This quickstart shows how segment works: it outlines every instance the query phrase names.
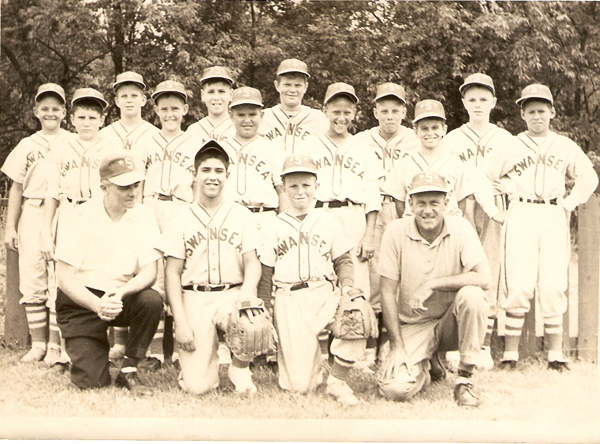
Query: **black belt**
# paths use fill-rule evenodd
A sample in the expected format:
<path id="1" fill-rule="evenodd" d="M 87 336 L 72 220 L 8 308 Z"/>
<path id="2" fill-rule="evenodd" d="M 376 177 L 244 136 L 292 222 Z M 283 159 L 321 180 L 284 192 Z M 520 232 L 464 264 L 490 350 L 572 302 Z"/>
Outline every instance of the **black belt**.
<path id="1" fill-rule="evenodd" d="M 530 199 L 519 197 L 519 201 L 522 202 L 538 204 L 547 204 L 556 205 L 558 204 L 557 199 L 558 198 L 553 198 L 548 200 L 540 199 Z"/>
<path id="2" fill-rule="evenodd" d="M 257 213 L 269 211 L 275 211 L 278 209 L 274 207 L 248 207 L 249 210 L 254 213 Z"/>
<path id="3" fill-rule="evenodd" d="M 237 287 L 243 285 L 240 283 L 235 284 L 227 284 L 215 286 L 205 285 L 200 285 L 194 284 L 183 286 L 183 290 L 200 291 L 205 292 L 209 292 L 222 291 Z"/>
<path id="4" fill-rule="evenodd" d="M 70 203 L 76 203 L 74 204 L 78 205 L 82 204 L 86 202 L 86 200 L 80 200 L 76 201 L 72 199 L 67 197 L 67 201 Z"/>
<path id="5" fill-rule="evenodd" d="M 300 282 L 302 283 L 295 284 L 290 287 L 290 291 L 295 291 L 300 290 L 306 288 L 310 287 L 309 286 L 308 282 Z"/>
<path id="6" fill-rule="evenodd" d="M 355 203 L 349 200 L 340 201 L 338 200 L 334 200 L 332 201 L 317 201 L 315 205 L 315 208 L 319 208 L 324 207 L 326 203 L 328 208 L 338 208 L 348 206 Z"/>
<path id="7" fill-rule="evenodd" d="M 162 194 L 158 193 L 160 194 L 157 194 L 157 199 L 161 201 L 173 201 L 173 197 L 172 195 L 168 195 Z"/>

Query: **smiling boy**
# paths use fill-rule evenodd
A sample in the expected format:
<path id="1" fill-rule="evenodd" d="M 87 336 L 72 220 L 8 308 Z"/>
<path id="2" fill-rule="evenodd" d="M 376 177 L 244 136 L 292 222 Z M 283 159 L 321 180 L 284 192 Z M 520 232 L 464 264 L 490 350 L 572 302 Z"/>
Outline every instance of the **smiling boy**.
<path id="1" fill-rule="evenodd" d="M 568 281 L 568 266 L 570 258 L 570 214 L 578 205 L 585 203 L 598 184 L 598 177 L 591 162 L 578 145 L 566 137 L 553 132 L 549 124 L 556 114 L 553 97 L 549 88 L 540 84 L 532 84 L 523 89 L 520 97 L 516 102 L 521 108 L 521 116 L 528 129 L 517 135 L 506 151 L 499 153 L 492 164 L 496 169 L 494 178 L 508 179 L 507 188 L 510 202 L 504 225 L 504 239 L 505 245 L 503 263 L 507 296 L 499 306 L 506 311 L 505 350 L 500 367 L 514 369 L 519 358 L 518 347 L 526 313 L 530 310 L 534 292 L 539 300 L 539 308 L 544 321 L 545 342 L 548 350 L 548 368 L 563 372 L 569 369 L 562 350 L 563 318 L 568 302 L 565 293 Z M 574 179 L 574 186 L 566 196 L 566 178 Z"/>
<path id="2" fill-rule="evenodd" d="M 260 134 L 269 140 L 275 142 L 276 146 L 288 154 L 293 154 L 298 146 L 304 144 L 311 134 L 323 133 L 328 130 L 329 124 L 321 110 L 313 109 L 302 104 L 303 100 L 308 88 L 310 75 L 306 63 L 297 59 L 286 59 L 281 62 L 277 70 L 277 75 L 274 85 L 279 95 L 280 104 L 264 110 L 264 117 L 259 130 Z"/>
<path id="3" fill-rule="evenodd" d="M 12 181 L 7 210 L 5 233 L 5 244 L 7 248 L 19 252 L 19 291 L 23 294 L 19 304 L 24 305 L 32 343 L 32 349 L 21 358 L 21 362 L 34 362 L 43 359 L 50 366 L 60 361 L 60 339 L 57 325 L 53 296 L 56 291 L 56 284 L 48 273 L 48 265 L 40 250 L 40 235 L 43 219 L 43 204 L 47 187 L 44 161 L 54 147 L 64 144 L 71 134 L 61 128 L 61 123 L 66 115 L 64 90 L 61 86 L 53 83 L 39 85 L 35 98 L 33 113 L 40 123 L 41 129 L 34 134 L 21 140 L 17 146 L 11 151 L 1 169 Z M 46 330 L 50 325 L 49 338 Z"/>
<path id="4" fill-rule="evenodd" d="M 234 82 L 233 76 L 231 72 L 228 68 L 219 66 L 214 66 L 204 69 L 200 80 L 201 90 L 201 100 L 207 108 L 207 116 L 189 126 L 185 132 L 194 133 L 198 141 L 200 147 L 210 139 L 220 141 L 224 139 L 232 137 L 235 133 L 235 128 L 227 110 L 232 98 L 232 89 Z"/>

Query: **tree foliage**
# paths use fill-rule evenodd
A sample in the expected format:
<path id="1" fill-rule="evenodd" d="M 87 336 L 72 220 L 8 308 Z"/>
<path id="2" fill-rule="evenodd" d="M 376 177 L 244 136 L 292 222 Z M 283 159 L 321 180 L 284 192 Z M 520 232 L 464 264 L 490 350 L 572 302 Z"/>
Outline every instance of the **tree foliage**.
<path id="1" fill-rule="evenodd" d="M 553 126 L 578 141 L 585 150 L 600 152 L 600 27 L 600 7 L 597 2 L 499 2 L 292 1 L 96 0 L 3 0 L 1 78 L 0 161 L 19 139 L 37 129 L 31 111 L 37 85 L 50 81 L 62 84 L 69 95 L 77 87 L 93 85 L 112 98 L 111 86 L 115 75 L 127 69 L 141 72 L 150 88 L 166 78 L 181 80 L 191 92 L 191 110 L 186 125 L 202 116 L 203 109 L 199 100 L 199 81 L 203 67 L 219 63 L 233 68 L 239 83 L 259 88 L 267 105 L 275 105 L 277 98 L 273 85 L 275 68 L 283 58 L 296 57 L 307 61 L 312 72 L 306 102 L 318 107 L 329 82 L 344 81 L 354 85 L 361 100 L 356 130 L 375 125 L 371 109 L 375 84 L 396 80 L 407 88 L 411 115 L 413 103 L 426 97 L 441 100 L 446 106 L 450 130 L 466 120 L 458 89 L 466 75 L 480 70 L 494 77 L 499 101 L 491 118 L 514 133 L 524 128 L 514 101 L 524 85 L 535 81 L 549 85 L 555 96 L 558 115 Z M 149 105 L 144 116 L 154 122 L 153 113 Z M 117 117 L 116 109 L 109 109 L 109 120 Z"/>

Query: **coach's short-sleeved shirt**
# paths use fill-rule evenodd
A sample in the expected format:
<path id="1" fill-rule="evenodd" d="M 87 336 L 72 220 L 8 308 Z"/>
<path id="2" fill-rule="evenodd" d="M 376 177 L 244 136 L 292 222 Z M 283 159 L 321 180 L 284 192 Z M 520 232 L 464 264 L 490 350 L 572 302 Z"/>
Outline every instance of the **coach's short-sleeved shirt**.
<path id="1" fill-rule="evenodd" d="M 184 286 L 192 284 L 205 285 L 239 284 L 243 282 L 244 274 L 242 254 L 257 249 L 256 239 L 253 235 L 255 230 L 252 221 L 252 213 L 244 206 L 236 202 L 225 200 L 219 207 L 214 214 L 210 215 L 198 202 L 193 203 L 172 219 L 163 232 L 157 247 L 167 256 L 185 260 L 181 279 Z"/>
<path id="2" fill-rule="evenodd" d="M 274 268 L 273 281 L 277 283 L 290 284 L 314 280 L 320 280 L 327 279 L 333 282 L 336 278 L 333 266 L 333 261 L 353 248 L 355 243 L 345 235 L 341 223 L 329 213 L 321 209 L 312 209 L 303 219 L 299 219 L 285 212 L 279 214 L 261 234 L 262 240 L 259 250 L 260 259 L 263 264 Z"/>
<path id="3" fill-rule="evenodd" d="M 17 145 L 9 154 L 1 169 L 10 179 L 23 185 L 23 198 L 41 199 L 46 198 L 48 173 L 46 160 L 54 146 L 59 146 L 64 144 L 73 134 L 61 129 L 56 136 L 46 136 L 39 131 L 32 135 L 21 140 Z"/>
<path id="4" fill-rule="evenodd" d="M 407 323 L 419 323 L 429 319 L 440 319 L 455 298 L 455 292 L 435 291 L 423 305 L 429 309 L 424 315 L 414 315 L 408 303 L 410 295 L 423 283 L 432 278 L 462 274 L 471 271 L 476 266 L 487 261 L 483 248 L 475 231 L 467 220 L 458 216 L 445 216 L 443 229 L 439 236 L 430 244 L 419 233 L 414 217 L 406 217 L 391 221 L 382 238 L 379 266 L 381 276 L 400 282 L 397 300 L 400 321 Z"/>
<path id="5" fill-rule="evenodd" d="M 119 221 L 112 221 L 106 212 L 102 198 L 95 198 L 67 212 L 58 227 L 56 258 L 76 268 L 78 278 L 85 286 L 105 291 L 111 291 L 120 287 L 127 282 L 144 266 L 160 258 L 160 252 L 154 248 L 158 241 L 159 231 L 155 218 L 149 209 L 139 204 L 132 209 L 128 209 Z"/>

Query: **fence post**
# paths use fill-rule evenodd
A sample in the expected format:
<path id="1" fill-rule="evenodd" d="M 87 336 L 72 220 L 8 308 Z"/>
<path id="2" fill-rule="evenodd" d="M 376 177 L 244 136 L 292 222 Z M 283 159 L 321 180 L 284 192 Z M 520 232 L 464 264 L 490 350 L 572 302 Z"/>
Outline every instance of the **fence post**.
<path id="1" fill-rule="evenodd" d="M 6 254 L 6 280 L 5 315 L 5 341 L 7 345 L 22 347 L 27 345 L 29 341 L 29 331 L 25 311 L 22 305 L 18 304 L 21 297 L 19 289 L 19 280 L 18 253 L 7 249 Z"/>
<path id="2" fill-rule="evenodd" d="M 593 194 L 585 204 L 579 206 L 578 215 L 578 283 L 579 288 L 578 311 L 578 337 L 577 346 L 579 358 L 598 363 L 599 302 L 600 286 L 600 240 L 600 194 Z"/>

